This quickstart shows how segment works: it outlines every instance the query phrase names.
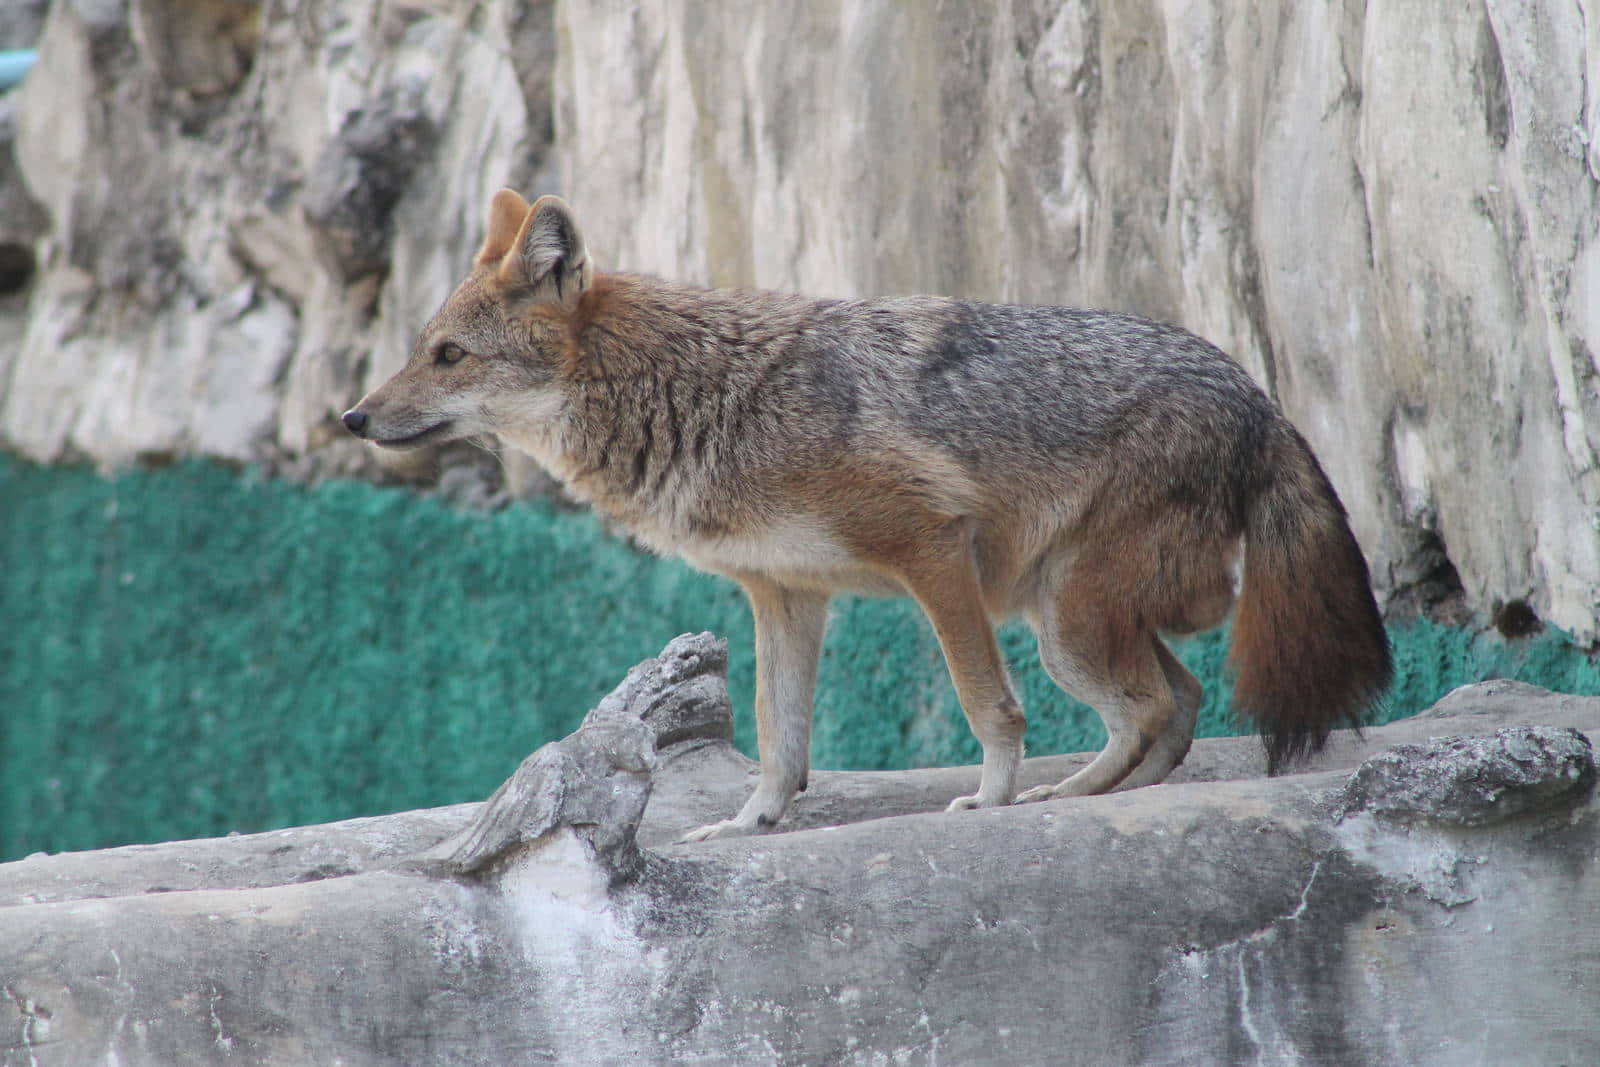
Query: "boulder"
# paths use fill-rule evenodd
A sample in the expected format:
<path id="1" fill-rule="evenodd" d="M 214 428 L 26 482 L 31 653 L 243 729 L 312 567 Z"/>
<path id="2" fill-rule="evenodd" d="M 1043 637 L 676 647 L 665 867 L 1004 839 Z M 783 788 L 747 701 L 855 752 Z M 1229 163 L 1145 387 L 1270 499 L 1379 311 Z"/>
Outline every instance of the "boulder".
<path id="1" fill-rule="evenodd" d="M 1201 740 L 1170 784 L 1099 797 L 947 815 L 941 805 L 975 784 L 978 768 L 817 774 L 777 834 L 680 845 L 682 831 L 733 810 L 753 781 L 754 765 L 730 747 L 724 645 L 704 634 L 681 637 L 637 670 L 567 738 L 540 749 L 488 802 L 246 836 L 48 856 L 0 865 L 0 1015 L 11 1058 L 34 1063 L 151 1063 L 1124 1062 L 1582 1062 L 1600 1035 L 1600 1007 L 1584 980 L 1600 942 L 1587 908 L 1600 837 L 1590 736 L 1600 727 L 1600 702 L 1503 682 L 1465 687 L 1419 718 L 1339 738 L 1298 774 L 1265 780 L 1255 739 Z M 1024 785 L 1058 777 L 1088 755 L 1027 761 Z"/>

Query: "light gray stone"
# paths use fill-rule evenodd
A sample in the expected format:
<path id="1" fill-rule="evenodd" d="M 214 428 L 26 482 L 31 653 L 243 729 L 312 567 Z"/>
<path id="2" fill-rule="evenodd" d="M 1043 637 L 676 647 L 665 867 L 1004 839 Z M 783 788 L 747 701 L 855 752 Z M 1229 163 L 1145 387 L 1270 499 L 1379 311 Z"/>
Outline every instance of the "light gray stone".
<path id="1" fill-rule="evenodd" d="M 431 121 L 419 107 L 400 100 L 392 93 L 346 117 L 335 139 L 322 150 L 311 170 L 302 195 L 303 210 L 314 231 L 319 252 L 335 277 L 346 283 L 388 268 L 394 208 L 434 135 Z"/>
<path id="2" fill-rule="evenodd" d="M 38 61 L 18 92 L 16 158 L 25 187 L 41 205 L 47 224 L 33 245 L 38 264 L 18 342 L 0 351 L 0 443 L 42 461 L 82 456 L 112 467 L 144 455 L 206 454 L 315 472 L 379 472 L 377 461 L 339 430 L 336 415 L 404 357 L 412 336 L 453 283 L 479 240 L 483 205 L 498 185 L 541 175 L 549 139 L 548 43 L 509 56 L 506 44 L 549 35 L 547 5 L 300 0 L 264 6 L 249 0 L 140 0 L 132 4 L 59 3 L 51 6 L 38 46 Z M 243 315 L 234 298 L 245 288 L 255 296 Z"/>
<path id="3" fill-rule="evenodd" d="M 1474 827 L 1551 807 L 1568 807 L 1594 789 L 1596 774 L 1594 754 L 1586 736 L 1575 729 L 1544 726 L 1506 727 L 1489 736 L 1433 738 L 1423 744 L 1399 744 L 1364 762 L 1351 777 L 1344 792 L 1341 818 L 1362 814 L 1400 823 L 1429 822 Z"/>
<path id="4" fill-rule="evenodd" d="M 682 637 L 631 674 L 570 737 L 536 753 L 488 803 L 240 837 L 27 859 L 0 867 L 0 1031 L 20 1063 L 780 1062 L 1333 1063 L 1583 1062 L 1600 1034 L 1600 1004 L 1583 977 L 1600 943 L 1590 901 L 1600 847 L 1600 809 L 1589 786 L 1546 791 L 1539 783 L 1593 781 L 1588 735 L 1600 729 L 1600 702 L 1502 682 L 1464 688 L 1425 716 L 1343 738 L 1305 773 L 1263 780 L 1256 740 L 1199 741 L 1183 769 L 1192 780 L 1102 797 L 955 814 L 937 811 L 978 769 L 817 775 L 780 834 L 687 846 L 673 843 L 684 828 L 733 809 L 750 782 L 750 763 L 729 748 L 724 646 L 707 634 Z M 1030 779 L 1059 777 L 1061 758 L 1029 762 Z M 1493 795 L 1475 787 L 1487 776 L 1510 787 Z"/>
<path id="5" fill-rule="evenodd" d="M 31 47 L 37 40 L 45 15 L 49 0 L 13 0 L 0 11 L 0 49 L 25 49 Z"/>
<path id="6" fill-rule="evenodd" d="M 0 382 L 5 381 L 9 364 L 19 347 L 27 325 L 27 290 L 35 277 L 37 265 L 35 244 L 44 231 L 46 217 L 27 190 L 15 161 L 14 146 L 18 93 L 13 91 L 0 93 Z M 4 16 L 0 16 L 0 36 L 7 28 Z"/>

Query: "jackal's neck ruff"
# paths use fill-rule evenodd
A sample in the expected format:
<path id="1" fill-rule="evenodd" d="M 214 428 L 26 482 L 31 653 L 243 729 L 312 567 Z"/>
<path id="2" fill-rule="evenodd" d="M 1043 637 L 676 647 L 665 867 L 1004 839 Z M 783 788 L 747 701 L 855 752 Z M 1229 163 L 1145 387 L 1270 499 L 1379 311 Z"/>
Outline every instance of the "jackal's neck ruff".
<path id="1" fill-rule="evenodd" d="M 843 424 L 794 379 L 810 374 L 800 350 L 821 304 L 798 297 L 697 289 L 634 275 L 598 275 L 566 325 L 560 364 L 549 392 L 529 401 L 528 420 L 501 433 L 531 453 L 561 479 L 574 496 L 612 518 L 654 550 L 685 556 L 702 568 L 736 575 L 774 567 L 787 571 L 825 570 L 844 561 L 824 523 L 780 500 L 781 483 L 825 470 L 831 455 L 848 444 Z"/>
<path id="2" fill-rule="evenodd" d="M 549 466 L 575 496 L 596 507 L 647 540 L 691 532 L 714 534 L 727 525 L 726 503 L 740 499 L 739 487 L 725 484 L 739 476 L 725 445 L 727 412 L 704 402 L 723 372 L 713 329 L 705 320 L 680 315 L 644 280 L 620 276 L 598 276 L 564 327 L 563 343 L 549 393 L 560 402 L 539 397 L 541 424 L 511 426 L 509 437 Z M 732 491 L 717 493 L 718 483 Z"/>

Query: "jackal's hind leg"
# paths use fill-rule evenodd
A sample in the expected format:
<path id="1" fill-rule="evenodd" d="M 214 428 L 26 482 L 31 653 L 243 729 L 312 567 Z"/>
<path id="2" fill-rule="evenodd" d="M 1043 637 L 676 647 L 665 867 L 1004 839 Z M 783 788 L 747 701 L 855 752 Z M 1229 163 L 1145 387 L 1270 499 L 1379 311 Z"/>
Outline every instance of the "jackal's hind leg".
<path id="1" fill-rule="evenodd" d="M 733 818 L 698 828 L 685 834 L 681 840 L 688 842 L 761 833 L 773 829 L 807 779 L 815 681 L 826 622 L 827 597 L 821 594 L 797 592 L 752 579 L 743 583 L 750 600 L 755 622 L 757 674 L 755 703 L 761 775 L 757 789 Z"/>
<path id="2" fill-rule="evenodd" d="M 1152 635 L 1151 639 L 1161 667 L 1176 700 L 1176 712 L 1166 730 L 1157 740 L 1140 764 L 1114 788 L 1119 791 L 1161 783 L 1184 760 L 1192 744 L 1199 709 L 1203 700 L 1203 690 L 1199 682 L 1176 658 L 1158 636 Z"/>
<path id="3" fill-rule="evenodd" d="M 1058 784 L 1028 789 L 1017 798 L 1018 803 L 1106 793 L 1128 778 L 1165 740 L 1176 724 L 1181 723 L 1179 705 L 1152 633 L 1118 634 L 1090 604 L 1068 604 L 1060 594 L 1034 621 L 1042 662 L 1051 678 L 1068 693 L 1097 710 L 1110 736 L 1104 749 L 1085 767 Z M 1175 743 L 1152 766 L 1152 773 L 1172 756 L 1172 766 L 1181 755 Z M 1170 765 L 1160 771 L 1163 778 Z"/>

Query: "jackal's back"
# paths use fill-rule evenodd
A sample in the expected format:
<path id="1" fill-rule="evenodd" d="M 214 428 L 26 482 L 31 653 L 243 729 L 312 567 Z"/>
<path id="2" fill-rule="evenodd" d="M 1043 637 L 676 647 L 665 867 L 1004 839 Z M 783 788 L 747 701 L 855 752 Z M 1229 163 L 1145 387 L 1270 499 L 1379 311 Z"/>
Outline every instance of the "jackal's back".
<path id="1" fill-rule="evenodd" d="M 1215 479 L 1219 469 L 1243 473 L 1277 411 L 1241 368 L 1215 347 L 1179 328 L 1115 313 L 1057 307 L 994 305 L 927 297 L 850 301 L 805 299 L 778 294 L 706 290 L 621 275 L 611 281 L 587 332 L 593 361 L 602 366 L 632 365 L 641 403 L 675 417 L 689 457 L 704 460 L 720 443 L 727 459 L 762 464 L 776 453 L 841 447 L 869 450 L 913 444 L 937 450 L 975 476 L 1079 475 L 1118 454 L 1132 464 L 1167 471 L 1181 492 Z M 670 455 L 675 437 L 664 427 Z"/>

